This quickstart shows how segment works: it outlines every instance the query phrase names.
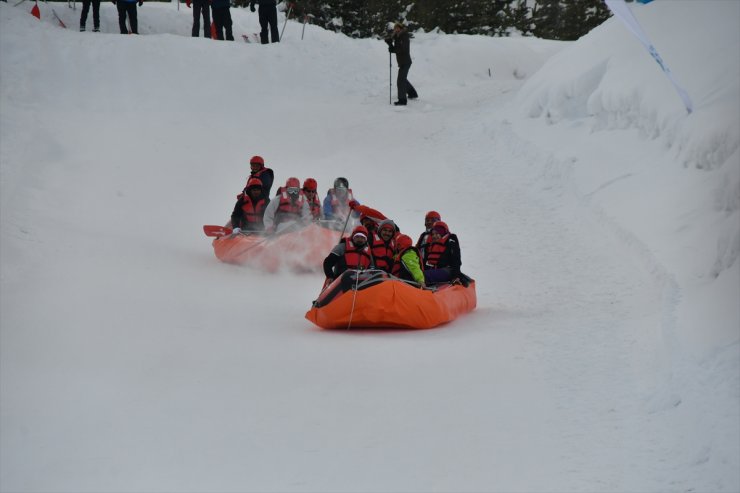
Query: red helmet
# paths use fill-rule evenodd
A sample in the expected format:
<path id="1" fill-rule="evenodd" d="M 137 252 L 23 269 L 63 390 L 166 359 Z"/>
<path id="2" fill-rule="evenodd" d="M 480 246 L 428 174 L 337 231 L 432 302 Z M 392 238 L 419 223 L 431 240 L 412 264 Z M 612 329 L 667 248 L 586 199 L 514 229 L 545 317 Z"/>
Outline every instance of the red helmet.
<path id="1" fill-rule="evenodd" d="M 303 189 L 309 191 L 316 191 L 317 189 L 317 182 L 315 179 L 311 178 L 306 178 L 303 184 Z"/>
<path id="2" fill-rule="evenodd" d="M 250 165 L 253 164 L 257 164 L 261 166 L 264 166 L 264 160 L 261 156 L 257 155 L 254 155 L 250 160 Z"/>
<path id="3" fill-rule="evenodd" d="M 263 185 L 262 181 L 258 178 L 254 177 L 251 177 L 247 182 L 246 187 L 244 187 L 248 189 L 254 187 L 262 187 Z"/>
<path id="4" fill-rule="evenodd" d="M 286 188 L 300 188 L 300 182 L 298 178 L 294 177 L 290 177 L 286 182 Z"/>
<path id="5" fill-rule="evenodd" d="M 359 225 L 354 228 L 350 236 L 353 240 L 355 236 L 361 236 L 365 238 L 367 241 L 369 233 L 366 227 Z"/>
<path id="6" fill-rule="evenodd" d="M 438 212 L 434 211 L 428 211 L 425 217 L 425 220 L 432 219 L 436 221 L 440 221 L 441 220 L 441 216 Z"/>
<path id="7" fill-rule="evenodd" d="M 398 250 L 401 251 L 405 250 L 409 248 L 413 245 L 412 239 L 407 235 L 401 234 L 396 237 L 396 245 Z"/>
<path id="8" fill-rule="evenodd" d="M 449 229 L 446 223 L 442 221 L 436 221 L 432 226 L 432 231 L 434 231 L 438 233 L 442 236 L 443 236 L 449 233 Z"/>

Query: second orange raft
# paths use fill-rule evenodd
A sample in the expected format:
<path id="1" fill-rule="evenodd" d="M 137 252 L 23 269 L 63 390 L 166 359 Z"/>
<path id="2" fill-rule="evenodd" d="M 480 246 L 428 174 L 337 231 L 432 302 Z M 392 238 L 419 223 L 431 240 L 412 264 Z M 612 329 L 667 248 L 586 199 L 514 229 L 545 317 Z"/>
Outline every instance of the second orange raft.
<path id="1" fill-rule="evenodd" d="M 214 253 L 219 260 L 228 263 L 253 266 L 270 272 L 274 272 L 282 268 L 287 268 L 294 271 L 321 271 L 323 260 L 327 254 L 337 242 L 340 236 L 340 232 L 317 224 L 311 224 L 296 230 L 273 236 L 263 236 L 258 234 L 248 235 L 223 236 L 215 239 L 213 243 Z"/>

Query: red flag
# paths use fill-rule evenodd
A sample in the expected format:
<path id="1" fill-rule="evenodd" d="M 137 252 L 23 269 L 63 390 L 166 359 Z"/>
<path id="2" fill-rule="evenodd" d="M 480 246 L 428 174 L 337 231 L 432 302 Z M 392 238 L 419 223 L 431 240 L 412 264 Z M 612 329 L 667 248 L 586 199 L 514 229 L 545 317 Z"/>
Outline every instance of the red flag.
<path id="1" fill-rule="evenodd" d="M 37 18 L 40 19 L 40 12 L 37 1 L 36 3 L 32 9 L 31 12 L 32 15 Z"/>

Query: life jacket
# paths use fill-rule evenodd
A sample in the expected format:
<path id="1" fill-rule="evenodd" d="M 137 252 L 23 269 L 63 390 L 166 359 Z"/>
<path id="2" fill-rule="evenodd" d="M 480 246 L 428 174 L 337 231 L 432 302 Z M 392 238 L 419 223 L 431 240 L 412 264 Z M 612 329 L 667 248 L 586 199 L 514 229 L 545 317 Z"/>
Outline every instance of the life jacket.
<path id="1" fill-rule="evenodd" d="M 250 172 L 251 177 L 254 177 L 260 179 L 261 181 L 263 177 L 261 175 L 271 170 L 263 165 L 263 167 L 262 168 L 255 172 Z"/>
<path id="2" fill-rule="evenodd" d="M 255 172 L 250 172 L 250 178 L 259 178 L 263 185 L 264 195 L 269 196 L 273 183 L 274 175 L 271 169 L 263 166 L 261 169 Z"/>
<path id="3" fill-rule="evenodd" d="M 290 198 L 285 188 L 280 192 L 279 203 L 275 213 L 275 218 L 274 225 L 276 226 L 282 222 L 295 221 L 299 220 L 301 217 L 301 212 L 306 199 L 302 191 L 299 192 L 298 198 L 294 203 Z"/>
<path id="4" fill-rule="evenodd" d="M 350 210 L 349 205 L 350 201 L 354 200 L 352 190 L 348 188 L 345 200 L 341 201 L 337 196 L 333 188 L 328 192 L 331 197 L 331 203 L 332 211 L 334 216 L 346 216 Z"/>
<path id="5" fill-rule="evenodd" d="M 375 263 L 375 267 L 390 273 L 394 264 L 394 257 L 395 243 L 393 239 L 392 239 L 386 244 L 384 240 L 376 233 L 372 234 L 371 252 Z"/>
<path id="6" fill-rule="evenodd" d="M 306 199 L 308 203 L 311 214 L 314 219 L 320 219 L 322 206 L 317 194 L 314 194 L 313 200 Z"/>
<path id="7" fill-rule="evenodd" d="M 450 236 L 449 233 L 442 237 L 437 241 L 430 242 L 425 250 L 424 259 L 424 263 L 425 267 L 432 268 L 436 267 L 441 257 L 447 249 L 447 244 Z"/>
<path id="8" fill-rule="evenodd" d="M 371 251 L 368 245 L 366 245 L 359 249 L 353 243 L 350 238 L 344 238 L 345 248 L 344 261 L 348 269 L 357 269 L 362 270 L 371 268 L 374 264 Z"/>
<path id="9" fill-rule="evenodd" d="M 400 250 L 394 258 L 394 262 L 391 274 L 402 279 L 409 280 L 413 280 L 413 276 L 411 274 L 402 262 L 401 258 L 406 251 L 411 250 L 415 251 L 419 258 L 419 266 L 422 271 L 424 270 L 423 262 L 421 260 L 421 254 L 420 256 L 419 251 L 416 247 L 412 246 L 401 250 Z"/>
<path id="10" fill-rule="evenodd" d="M 255 230 L 256 229 L 260 229 L 264 226 L 263 219 L 264 211 L 267 205 L 267 201 L 261 196 L 255 203 L 246 192 L 243 196 L 243 203 L 241 207 L 244 215 L 243 221 L 245 224 L 245 229 Z"/>
<path id="11" fill-rule="evenodd" d="M 424 231 L 420 236 L 417 242 L 416 246 L 421 258 L 425 255 L 426 250 L 432 242 L 431 233 L 430 231 Z"/>

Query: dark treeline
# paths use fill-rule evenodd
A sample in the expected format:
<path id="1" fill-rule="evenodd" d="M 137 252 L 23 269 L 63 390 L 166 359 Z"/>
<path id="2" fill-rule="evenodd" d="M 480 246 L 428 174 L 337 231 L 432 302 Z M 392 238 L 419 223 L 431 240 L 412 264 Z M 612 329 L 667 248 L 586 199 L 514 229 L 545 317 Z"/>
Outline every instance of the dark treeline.
<path id="1" fill-rule="evenodd" d="M 393 22 L 402 21 L 409 25 L 412 31 L 421 28 L 428 32 L 436 30 L 451 34 L 478 34 L 492 36 L 507 36 L 514 32 L 527 36 L 563 40 L 576 40 L 607 19 L 611 15 L 603 0 L 418 0 L 412 3 L 407 0 L 294 0 L 290 18 L 302 20 L 307 16 L 311 23 L 352 37 L 363 38 L 386 35 Z M 235 6 L 244 6 L 249 0 L 235 0 Z"/>

